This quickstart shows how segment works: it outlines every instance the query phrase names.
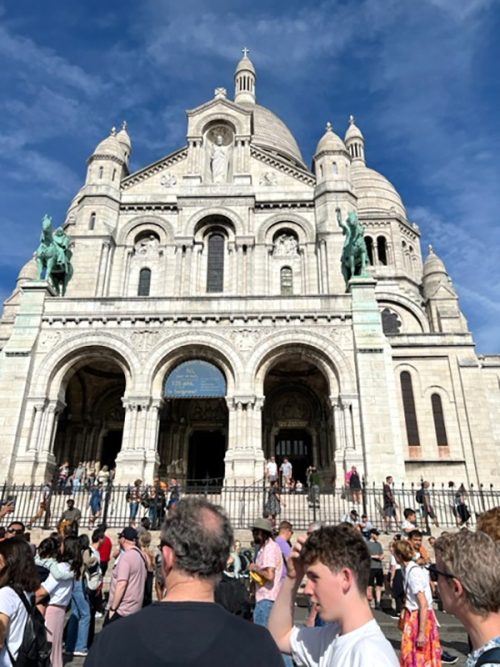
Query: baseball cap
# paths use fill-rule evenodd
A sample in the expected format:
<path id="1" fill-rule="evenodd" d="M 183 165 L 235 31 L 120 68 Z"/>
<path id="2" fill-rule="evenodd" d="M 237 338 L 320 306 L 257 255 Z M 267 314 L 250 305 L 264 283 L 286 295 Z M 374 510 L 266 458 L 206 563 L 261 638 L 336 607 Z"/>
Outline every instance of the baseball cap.
<path id="1" fill-rule="evenodd" d="M 132 527 L 125 527 L 118 535 L 119 538 L 123 538 L 129 541 L 133 541 L 137 540 L 138 536 L 138 533 L 136 529 Z"/>

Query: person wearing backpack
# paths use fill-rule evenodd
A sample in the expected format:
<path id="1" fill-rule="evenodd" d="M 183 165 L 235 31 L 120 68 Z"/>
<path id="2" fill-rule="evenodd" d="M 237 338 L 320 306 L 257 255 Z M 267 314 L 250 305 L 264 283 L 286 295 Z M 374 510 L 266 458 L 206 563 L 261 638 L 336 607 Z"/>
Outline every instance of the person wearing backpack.
<path id="1" fill-rule="evenodd" d="M 44 646 L 36 644 L 36 628 L 43 630 L 43 620 L 30 597 L 39 587 L 39 580 L 30 545 L 23 539 L 18 537 L 0 542 L 0 667 L 20 666 L 31 667 L 49 667 L 49 647 L 42 632 L 40 639 L 46 641 Z M 33 655 L 39 654 L 36 662 L 28 662 L 26 658 L 30 648 Z M 37 620 L 35 625 L 35 615 Z"/>
<path id="2" fill-rule="evenodd" d="M 58 579 L 51 573 L 37 592 L 37 600 L 41 600 L 49 594 L 50 600 L 46 610 L 45 621 L 48 639 L 52 642 L 51 661 L 51 667 L 63 667 L 62 643 L 66 609 L 71 600 L 74 578 L 81 570 L 82 562 L 81 550 L 78 538 L 74 537 L 66 537 L 61 544 L 58 559 L 61 566 L 65 569 L 67 573 L 71 572 L 74 576 L 69 579 Z"/>
<path id="3" fill-rule="evenodd" d="M 73 585 L 71 600 L 71 614 L 68 623 L 66 641 L 66 653 L 70 655 L 85 657 L 88 652 L 88 640 L 91 617 L 91 613 L 88 592 L 88 581 L 92 581 L 90 572 L 98 570 L 99 566 L 97 558 L 92 554 L 88 535 L 84 534 L 78 537 L 78 540 L 81 552 L 81 566 L 79 571 L 75 572 L 75 579 Z"/>

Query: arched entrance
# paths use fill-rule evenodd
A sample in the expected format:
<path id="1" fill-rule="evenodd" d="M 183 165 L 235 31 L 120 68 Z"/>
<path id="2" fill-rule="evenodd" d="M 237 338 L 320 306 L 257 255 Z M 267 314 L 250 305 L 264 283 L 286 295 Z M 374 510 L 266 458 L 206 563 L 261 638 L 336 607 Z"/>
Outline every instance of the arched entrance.
<path id="1" fill-rule="evenodd" d="M 186 478 L 194 485 L 207 485 L 220 486 L 224 477 L 224 457 L 227 445 L 228 413 L 225 399 L 226 391 L 226 379 L 222 371 L 214 363 L 201 359 L 192 359 L 181 363 L 168 374 L 165 383 L 165 404 L 160 417 L 159 449 L 160 459 L 160 475 L 166 477 L 174 476 Z"/>
<path id="2" fill-rule="evenodd" d="M 59 418 L 54 445 L 54 454 L 58 464 L 68 460 L 72 468 L 83 462 L 88 468 L 91 464 L 100 467 L 107 465 L 109 469 L 113 469 L 121 446 L 125 413 L 121 400 L 125 392 L 125 376 L 118 363 L 103 352 L 102 356 L 97 354 L 86 363 L 76 363 L 66 380 L 65 402 L 66 406 Z"/>
<path id="3" fill-rule="evenodd" d="M 285 457 L 292 463 L 294 479 L 304 483 L 306 479 L 306 469 L 313 464 L 322 472 L 326 482 L 334 475 L 334 457 L 335 443 L 334 429 L 328 397 L 329 393 L 328 382 L 321 370 L 301 353 L 291 351 L 286 357 L 281 356 L 279 360 L 268 369 L 264 383 L 265 400 L 263 418 L 263 445 L 265 457 L 275 456 L 279 466 Z"/>

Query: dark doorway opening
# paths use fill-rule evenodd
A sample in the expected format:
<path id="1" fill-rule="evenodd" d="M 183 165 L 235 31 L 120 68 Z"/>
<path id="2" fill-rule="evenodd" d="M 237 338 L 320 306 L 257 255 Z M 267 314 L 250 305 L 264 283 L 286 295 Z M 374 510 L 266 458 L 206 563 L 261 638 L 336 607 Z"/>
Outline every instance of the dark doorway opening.
<path id="1" fill-rule="evenodd" d="M 114 430 L 108 432 L 103 438 L 101 458 L 101 467 L 107 465 L 109 470 L 116 468 L 116 460 L 117 456 L 120 451 L 122 442 L 122 430 Z"/>
<path id="2" fill-rule="evenodd" d="M 310 434 L 306 430 L 292 429 L 281 429 L 275 437 L 275 456 L 279 467 L 285 456 L 292 463 L 293 469 L 293 479 L 306 483 L 306 471 L 308 466 L 312 465 L 312 451 Z"/>
<path id="3" fill-rule="evenodd" d="M 224 472 L 225 436 L 220 430 L 197 430 L 192 433 L 189 440 L 188 469 L 188 477 L 189 483 L 197 486 L 201 486 L 205 485 L 219 487 L 223 484 Z"/>

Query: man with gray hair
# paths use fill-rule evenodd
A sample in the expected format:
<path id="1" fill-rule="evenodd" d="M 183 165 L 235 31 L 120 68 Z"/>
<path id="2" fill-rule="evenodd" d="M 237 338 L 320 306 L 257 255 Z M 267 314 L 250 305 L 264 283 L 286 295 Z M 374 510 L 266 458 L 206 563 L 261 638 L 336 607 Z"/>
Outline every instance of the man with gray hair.
<path id="1" fill-rule="evenodd" d="M 260 664 L 270 667 L 283 667 L 282 657 L 267 630 L 231 614 L 214 602 L 214 588 L 225 567 L 233 542 L 233 532 L 228 518 L 222 509 L 201 498 L 184 498 L 177 503 L 176 510 L 168 515 L 161 529 L 160 543 L 166 591 L 161 601 L 152 604 L 135 614 L 105 628 L 95 641 L 85 663 L 86 667 L 136 667 L 140 665 L 155 667 L 186 664 L 201 667 L 249 667 Z"/>
<path id="2" fill-rule="evenodd" d="M 464 529 L 456 533 L 443 533 L 436 541 L 434 547 L 436 558 L 436 564 L 429 567 L 431 577 L 437 584 L 444 609 L 458 618 L 468 632 L 473 651 L 468 657 L 467 667 L 488 667 L 500 664 L 500 544 L 481 531 L 473 532 Z"/>

